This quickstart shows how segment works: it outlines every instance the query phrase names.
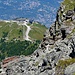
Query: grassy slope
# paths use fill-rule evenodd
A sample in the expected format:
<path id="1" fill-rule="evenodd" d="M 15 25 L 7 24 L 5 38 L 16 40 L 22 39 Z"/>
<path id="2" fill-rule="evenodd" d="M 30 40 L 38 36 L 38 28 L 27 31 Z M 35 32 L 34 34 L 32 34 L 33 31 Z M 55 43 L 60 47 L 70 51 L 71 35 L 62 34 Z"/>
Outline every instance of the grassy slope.
<path id="1" fill-rule="evenodd" d="M 9 34 L 7 36 L 9 40 L 16 39 L 18 39 L 22 40 L 23 39 L 22 34 L 22 26 L 17 25 L 17 23 L 13 22 L 15 23 L 12 23 L 0 22 L 0 37 L 1 39 L 4 34 L 2 33 L 4 32 Z M 26 28 L 26 27 L 25 26 L 25 28 Z M 21 31 L 20 32 L 20 30 L 21 30 Z"/>
<path id="2" fill-rule="evenodd" d="M 31 27 L 31 30 L 29 34 L 29 35 L 31 38 L 41 40 L 43 38 L 43 34 L 44 34 L 47 28 L 46 27 L 42 25 L 37 23 L 38 24 L 34 23 L 33 24 Z"/>
<path id="3" fill-rule="evenodd" d="M 4 35 L 3 32 L 8 34 L 6 35 L 8 36 L 6 36 L 8 40 L 9 41 L 13 39 L 16 39 L 23 40 L 23 27 L 20 25 L 16 24 L 18 23 L 13 22 L 15 23 L 12 23 L 0 22 L 0 37 L 1 39 Z M 31 26 L 31 30 L 29 34 L 29 35 L 31 38 L 31 39 L 35 40 L 33 39 L 39 40 L 43 38 L 43 35 L 47 28 L 44 26 L 40 24 L 33 23 L 33 25 L 29 24 L 27 24 Z M 26 27 L 25 25 L 25 30 L 27 30 Z"/>
<path id="4" fill-rule="evenodd" d="M 74 9 L 75 4 L 75 0 L 65 0 L 61 3 L 64 5 L 65 5 L 65 9 L 66 11 L 72 9 Z"/>
<path id="5" fill-rule="evenodd" d="M 75 58 L 73 59 L 61 60 L 59 61 L 57 66 L 56 67 L 57 75 L 64 75 L 64 69 L 68 66 L 74 63 L 75 63 Z"/>
<path id="6" fill-rule="evenodd" d="M 0 61 L 3 59 L 5 59 L 5 57 L 9 57 L 17 55 L 29 55 L 33 53 L 38 47 L 40 43 L 40 41 L 38 39 L 41 37 L 38 38 L 34 38 L 37 39 L 36 41 L 32 43 L 33 42 L 28 41 L 24 41 L 23 38 L 23 29 L 22 25 L 18 25 L 18 24 L 14 22 L 15 23 L 12 23 L 0 22 Z M 36 31 L 34 32 L 35 36 L 42 36 L 42 37 L 44 36 L 40 35 L 45 32 L 46 28 L 45 26 L 41 26 L 39 23 L 38 26 L 35 26 L 33 23 L 33 26 L 30 25 L 32 29 L 31 31 L 32 31 Z M 6 43 L 6 40 L 3 39 L 7 37 L 9 40 L 8 39 Z M 40 34 L 37 32 L 39 29 L 40 33 L 42 33 Z M 33 33 L 31 32 L 30 34 L 33 36 Z M 15 41 L 13 39 L 20 39 Z M 26 30 L 27 30 L 26 26 L 25 29 Z"/>

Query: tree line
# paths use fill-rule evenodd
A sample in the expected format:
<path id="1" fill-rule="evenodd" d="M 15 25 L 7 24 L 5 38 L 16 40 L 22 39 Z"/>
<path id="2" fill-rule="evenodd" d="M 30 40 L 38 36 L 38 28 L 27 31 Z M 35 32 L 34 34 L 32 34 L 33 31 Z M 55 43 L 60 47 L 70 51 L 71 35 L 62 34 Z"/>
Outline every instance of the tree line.
<path id="1" fill-rule="evenodd" d="M 19 40 L 15 41 L 5 42 L 5 40 L 4 39 L 0 39 L 0 61 L 6 58 L 7 57 L 16 56 L 23 55 L 27 55 L 25 56 L 32 54 L 38 47 L 40 43 L 40 42 L 41 41 L 37 40 L 34 42 L 27 41 L 25 40 L 26 41 L 21 41 Z"/>

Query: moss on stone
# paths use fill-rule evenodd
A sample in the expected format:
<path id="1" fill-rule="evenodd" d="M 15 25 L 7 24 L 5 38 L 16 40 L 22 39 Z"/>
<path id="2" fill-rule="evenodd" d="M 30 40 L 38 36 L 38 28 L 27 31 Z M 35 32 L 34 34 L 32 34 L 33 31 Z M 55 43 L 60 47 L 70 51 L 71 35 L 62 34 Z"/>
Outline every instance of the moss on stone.
<path id="1" fill-rule="evenodd" d="M 64 71 L 66 67 L 74 63 L 75 63 L 75 58 L 73 59 L 60 60 L 59 61 L 56 67 L 56 75 L 64 75 Z"/>
<path id="2" fill-rule="evenodd" d="M 37 62 L 33 65 L 35 66 L 38 66 L 39 62 Z"/>

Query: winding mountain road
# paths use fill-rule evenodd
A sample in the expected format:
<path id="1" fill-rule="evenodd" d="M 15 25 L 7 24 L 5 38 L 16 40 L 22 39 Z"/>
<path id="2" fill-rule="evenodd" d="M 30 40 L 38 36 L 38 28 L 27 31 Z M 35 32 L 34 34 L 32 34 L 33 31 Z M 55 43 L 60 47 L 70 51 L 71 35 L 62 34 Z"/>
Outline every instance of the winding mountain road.
<path id="1" fill-rule="evenodd" d="M 29 35 L 28 35 L 31 29 L 30 26 L 28 26 L 26 21 L 25 21 L 22 23 L 23 27 L 23 39 L 25 40 L 32 41 L 29 39 Z M 5 22 L 8 23 L 6 22 L 11 22 L 11 21 L 5 20 L 3 21 Z M 25 25 L 27 28 L 27 30 L 25 30 Z M 16 22 L 18 24 L 16 21 L 12 21 L 13 22 Z"/>
<path id="2" fill-rule="evenodd" d="M 31 29 L 30 26 L 27 25 L 27 22 L 24 22 L 23 25 L 25 25 L 27 28 L 26 32 L 24 36 L 25 38 L 23 39 L 31 41 L 29 38 L 29 35 L 28 35 Z"/>

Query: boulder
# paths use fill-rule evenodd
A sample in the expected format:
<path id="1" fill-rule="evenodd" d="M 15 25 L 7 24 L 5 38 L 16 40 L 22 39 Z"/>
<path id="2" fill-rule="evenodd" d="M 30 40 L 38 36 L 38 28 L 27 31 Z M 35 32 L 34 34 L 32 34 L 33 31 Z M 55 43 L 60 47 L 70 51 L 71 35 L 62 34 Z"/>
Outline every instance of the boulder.
<path id="1" fill-rule="evenodd" d="M 75 72 L 75 63 L 71 65 L 70 64 L 67 68 L 66 66 L 65 72 L 65 75 L 73 75 Z"/>
<path id="2" fill-rule="evenodd" d="M 66 14 L 66 20 L 71 18 L 72 21 L 72 15 L 73 17 L 74 11 L 72 10 L 68 10 Z"/>

